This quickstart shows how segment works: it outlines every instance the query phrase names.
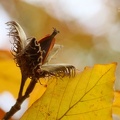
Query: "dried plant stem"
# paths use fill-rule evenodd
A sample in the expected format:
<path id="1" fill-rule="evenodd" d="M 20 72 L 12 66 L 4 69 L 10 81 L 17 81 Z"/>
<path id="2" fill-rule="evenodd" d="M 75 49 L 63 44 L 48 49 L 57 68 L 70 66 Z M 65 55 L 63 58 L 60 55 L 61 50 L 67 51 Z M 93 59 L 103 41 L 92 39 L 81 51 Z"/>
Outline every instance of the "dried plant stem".
<path id="1" fill-rule="evenodd" d="M 24 101 L 24 100 L 28 98 L 30 94 L 33 90 L 37 82 L 37 80 L 36 79 L 32 79 L 26 90 L 25 94 L 22 96 L 18 96 L 18 98 L 15 104 L 14 103 L 14 107 L 13 105 L 10 110 L 8 110 L 10 111 L 6 113 L 2 120 L 9 120 L 15 113 L 21 109 L 21 105 Z"/>
<path id="2" fill-rule="evenodd" d="M 55 51 L 57 50 L 58 52 L 58 48 L 54 48 L 55 42 L 55 38 L 54 38 L 59 31 L 57 31 L 54 27 L 53 29 L 53 33 L 50 35 L 49 35 L 38 41 L 33 37 L 30 38 L 28 43 L 28 40 L 23 29 L 22 28 L 17 22 L 13 21 L 10 21 L 6 23 L 9 27 L 10 25 L 9 36 L 11 36 L 13 39 L 13 47 L 12 52 L 16 63 L 20 68 L 22 77 L 21 84 L 18 96 L 18 98 L 14 106 L 13 105 L 9 112 L 7 112 L 3 119 L 3 120 L 7 120 L 15 114 L 21 108 L 21 104 L 25 101 L 24 100 L 28 98 L 30 94 L 33 90 L 37 82 L 38 79 L 42 77 L 42 78 L 51 76 L 60 77 L 68 76 L 70 77 L 75 75 L 75 67 L 71 65 L 50 65 L 46 65 L 47 62 L 51 60 L 51 59 L 56 53 Z M 23 96 L 23 91 L 25 83 L 28 77 L 31 78 L 31 81 L 27 88 Z"/>
<path id="3" fill-rule="evenodd" d="M 22 97 L 22 93 L 24 88 L 25 83 L 27 79 L 26 75 L 22 74 L 21 73 L 22 77 L 20 86 L 19 95 L 18 93 L 18 98 Z"/>

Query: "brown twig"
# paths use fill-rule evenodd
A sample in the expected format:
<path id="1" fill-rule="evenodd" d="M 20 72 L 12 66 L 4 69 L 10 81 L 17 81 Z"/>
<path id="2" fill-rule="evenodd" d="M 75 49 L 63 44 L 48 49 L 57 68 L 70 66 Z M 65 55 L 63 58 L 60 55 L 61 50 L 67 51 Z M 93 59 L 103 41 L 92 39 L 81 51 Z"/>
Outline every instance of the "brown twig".
<path id="1" fill-rule="evenodd" d="M 11 21 L 6 23 L 8 24 L 6 25 L 10 26 L 9 36 L 13 37 L 13 47 L 12 51 L 14 59 L 16 63 L 20 68 L 22 77 L 20 88 L 17 101 L 16 102 L 12 107 L 9 112 L 6 113 L 2 120 L 7 120 L 11 118 L 21 107 L 21 105 L 24 101 L 24 100 L 28 98 L 30 94 L 33 90 L 37 82 L 40 78 L 43 78 L 49 76 L 61 77 L 68 76 L 73 76 L 74 78 L 75 72 L 75 67 L 71 65 L 45 65 L 47 61 L 50 61 L 47 59 L 51 59 L 53 57 L 49 57 L 50 53 L 53 48 L 55 43 L 55 39 L 54 38 L 57 33 L 60 33 L 54 27 L 53 32 L 51 35 L 49 35 L 38 41 L 34 38 L 35 37 L 29 39 L 29 42 L 27 42 L 27 38 L 22 28 L 18 23 L 14 21 Z M 23 91 L 25 83 L 27 79 L 27 78 L 31 78 L 31 81 L 28 86 L 24 95 L 23 96 Z M 53 51 L 52 54 L 54 54 Z"/>
<path id="2" fill-rule="evenodd" d="M 28 84 L 28 88 L 27 88 L 25 93 L 24 96 L 19 96 L 16 102 L 11 108 L 9 111 L 9 112 L 6 113 L 2 120 L 7 120 L 11 118 L 15 113 L 21 109 L 21 105 L 24 101 L 24 100 L 28 98 L 30 94 L 33 90 L 37 82 L 37 80 L 36 79 L 32 79 L 29 85 Z"/>

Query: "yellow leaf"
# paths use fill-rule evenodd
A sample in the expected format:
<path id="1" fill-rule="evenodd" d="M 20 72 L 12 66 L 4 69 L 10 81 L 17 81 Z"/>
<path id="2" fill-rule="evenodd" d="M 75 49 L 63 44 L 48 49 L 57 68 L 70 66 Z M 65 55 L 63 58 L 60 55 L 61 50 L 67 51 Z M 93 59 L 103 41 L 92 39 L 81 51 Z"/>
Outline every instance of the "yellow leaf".
<path id="1" fill-rule="evenodd" d="M 40 85 L 39 83 L 37 84 L 36 85 L 34 89 L 30 95 L 29 100 L 29 106 L 28 104 L 29 107 L 38 99 L 42 96 L 46 89 L 46 85 L 45 87 L 46 84 L 45 79 L 39 81 L 44 85 Z"/>
<path id="2" fill-rule="evenodd" d="M 113 114 L 114 114 L 118 115 L 120 118 L 120 92 L 118 91 L 117 90 L 114 94 L 115 96 L 113 104 L 113 110 L 112 108 Z"/>
<path id="3" fill-rule="evenodd" d="M 55 79 L 51 78 L 48 83 L 48 87 L 47 90 L 44 95 L 31 106 L 23 116 L 21 120 L 68 120 L 112 120 L 112 110 L 113 90 L 113 85 L 115 78 L 114 74 L 116 67 L 116 63 L 111 63 L 113 64 L 100 65 L 96 65 L 92 68 L 88 67 L 86 67 L 84 71 L 79 74 L 73 79 L 65 78 L 61 80 L 62 79 Z"/>
<path id="4" fill-rule="evenodd" d="M 4 60 L 0 60 L 0 93 L 2 93 L 4 91 L 8 91 L 13 94 L 14 97 L 17 98 L 20 84 L 21 77 L 20 75 L 20 71 L 18 67 L 16 67 L 16 65 L 13 60 L 9 59 L 8 60 L 6 59 L 2 59 Z"/>

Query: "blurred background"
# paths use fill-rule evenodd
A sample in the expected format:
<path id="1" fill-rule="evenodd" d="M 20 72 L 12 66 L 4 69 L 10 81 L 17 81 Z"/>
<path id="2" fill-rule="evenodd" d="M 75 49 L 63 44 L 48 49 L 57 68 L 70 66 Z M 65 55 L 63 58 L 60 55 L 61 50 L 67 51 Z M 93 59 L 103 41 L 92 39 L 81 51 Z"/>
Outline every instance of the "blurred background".
<path id="1" fill-rule="evenodd" d="M 107 64 L 113 62 L 117 62 L 118 64 L 116 75 L 117 79 L 115 85 L 115 90 L 120 90 L 120 47 L 120 12 L 119 8 L 120 4 L 120 0 L 75 0 L 77 1 L 69 0 L 26 0 L 0 0 L 0 100 L 1 116 L 4 110 L 5 111 L 9 110 L 9 107 L 14 104 L 15 99 L 17 95 L 20 82 L 20 73 L 19 68 L 17 68 L 15 64 L 9 51 L 10 51 L 11 46 L 9 37 L 7 35 L 8 31 L 7 27 L 5 23 L 12 20 L 16 21 L 22 26 L 26 33 L 28 37 L 34 36 L 38 41 L 46 35 L 52 33 L 54 27 L 61 32 L 56 37 L 56 43 L 64 46 L 60 52 L 55 57 L 52 61 L 54 63 L 62 63 L 71 64 L 81 71 L 83 70 L 85 66 L 92 66 L 95 64 Z M 11 99 L 12 102 L 8 101 L 6 104 L 6 100 Z M 16 116 L 20 116 L 23 112 Z M 27 105 L 27 101 L 24 106 Z M 3 105 L 5 101 L 5 105 Z"/>

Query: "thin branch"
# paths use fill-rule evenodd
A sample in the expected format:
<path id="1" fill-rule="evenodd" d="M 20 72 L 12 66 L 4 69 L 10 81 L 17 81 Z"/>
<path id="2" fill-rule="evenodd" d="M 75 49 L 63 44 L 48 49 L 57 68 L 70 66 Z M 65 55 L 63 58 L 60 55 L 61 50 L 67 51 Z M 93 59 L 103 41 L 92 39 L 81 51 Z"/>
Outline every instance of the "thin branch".
<path id="1" fill-rule="evenodd" d="M 33 78 L 27 88 L 25 93 L 24 96 L 18 96 L 18 98 L 16 102 L 11 108 L 9 111 L 9 112 L 6 113 L 2 120 L 7 120 L 11 118 L 15 113 L 21 109 L 21 105 L 24 101 L 24 100 L 28 98 L 30 94 L 33 90 L 37 82 L 38 81 L 34 79 Z"/>
<path id="2" fill-rule="evenodd" d="M 25 83 L 27 79 L 27 77 L 22 74 L 22 77 L 20 86 L 19 95 L 18 93 L 18 98 L 22 97 L 22 93 L 24 88 Z"/>

